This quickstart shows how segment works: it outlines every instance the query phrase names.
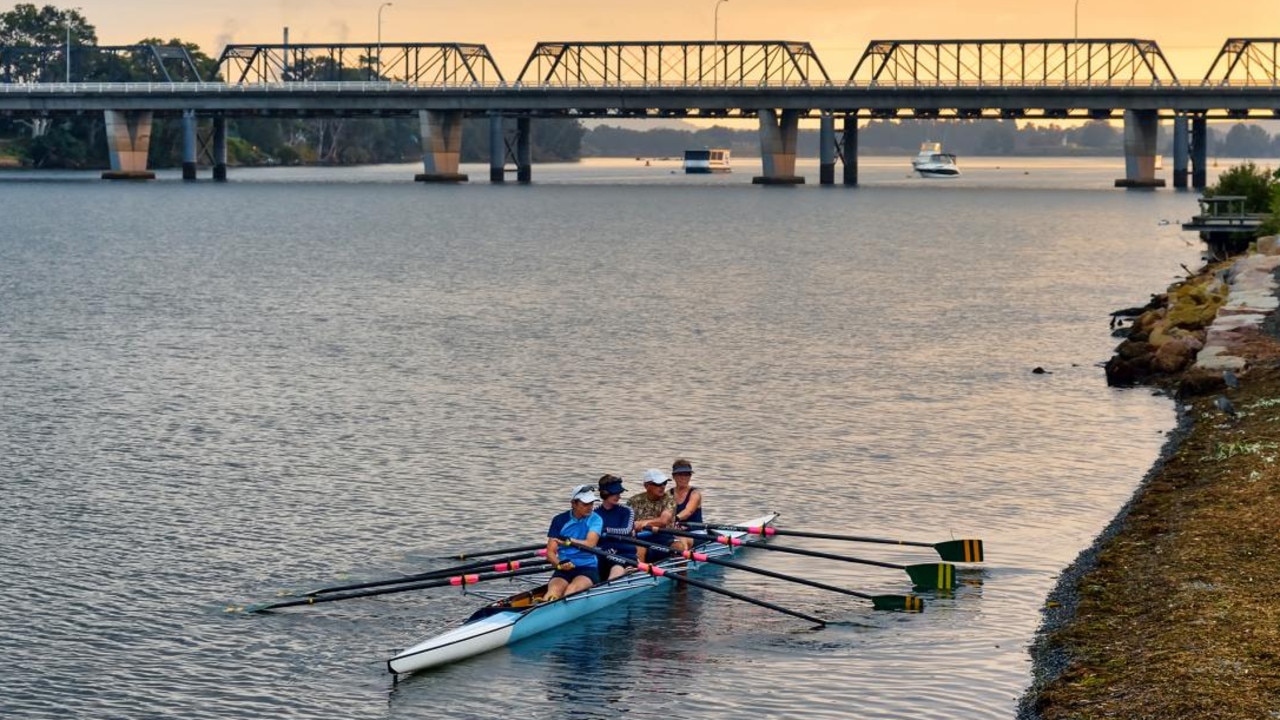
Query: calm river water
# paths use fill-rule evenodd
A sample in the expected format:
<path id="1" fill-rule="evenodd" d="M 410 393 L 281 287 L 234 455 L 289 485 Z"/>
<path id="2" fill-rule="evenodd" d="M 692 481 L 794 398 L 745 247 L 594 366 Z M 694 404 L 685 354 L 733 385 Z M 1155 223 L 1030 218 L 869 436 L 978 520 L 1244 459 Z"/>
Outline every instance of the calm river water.
<path id="1" fill-rule="evenodd" d="M 1172 402 L 1143 390 L 1108 390 L 1099 364 L 1109 356 L 1108 312 L 1141 303 L 1197 261 L 1199 246 L 1175 225 L 1195 212 L 1194 193 L 1115 191 L 1121 160 L 972 160 L 954 182 L 907 178 L 905 158 L 864 158 L 858 190 L 810 186 L 788 189 L 750 186 L 751 159 L 730 176 L 685 178 L 673 162 L 597 161 L 569 167 L 535 166 L 533 187 L 490 187 L 480 166 L 467 187 L 426 187 L 409 182 L 415 167 L 232 170 L 232 183 L 105 184 L 90 174 L 0 174 L 4 234 L 0 242 L 0 488 L 2 716 L 18 718 L 657 718 L 1010 718 L 1029 679 L 1028 649 L 1055 578 L 1129 498 L 1175 422 Z M 394 684 L 383 663 L 397 648 L 460 621 L 481 600 L 435 589 L 263 615 L 225 614 L 224 607 L 272 598 L 278 590 L 419 571 L 451 553 L 539 541 L 573 486 L 615 471 L 637 492 L 645 467 L 668 467 L 677 455 L 693 460 L 711 519 L 732 522 L 776 509 L 782 526 L 929 541 L 981 536 L 989 562 L 965 570 L 963 588 L 948 597 L 928 592 L 923 615 L 875 613 L 858 600 L 731 570 L 706 575 L 722 585 L 836 622 L 817 632 L 786 616 L 698 590 L 660 591 L 539 639 Z M 905 572 L 758 551 L 750 562 L 867 592 L 907 592 Z M 894 547 L 791 540 L 788 544 L 900 563 L 937 559 Z"/>

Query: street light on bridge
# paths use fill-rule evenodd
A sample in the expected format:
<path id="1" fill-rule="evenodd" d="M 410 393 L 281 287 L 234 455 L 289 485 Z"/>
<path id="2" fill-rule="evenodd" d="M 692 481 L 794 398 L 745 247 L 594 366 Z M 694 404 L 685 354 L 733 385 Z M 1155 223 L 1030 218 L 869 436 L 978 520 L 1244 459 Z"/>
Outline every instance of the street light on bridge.
<path id="1" fill-rule="evenodd" d="M 1078 81 L 1079 71 L 1079 59 L 1078 55 L 1079 49 L 1074 45 L 1078 45 L 1079 31 L 1078 32 L 1079 18 L 1079 8 L 1080 0 L 1075 0 L 1074 5 L 1073 47 L 1072 52 L 1073 63 L 1074 67 L 1072 81 Z"/>
<path id="2" fill-rule="evenodd" d="M 714 9 L 714 32 L 713 36 L 716 43 L 718 43 L 718 14 L 720 5 L 730 0 L 717 0 Z"/>
<path id="3" fill-rule="evenodd" d="M 76 7 L 66 12 L 65 18 L 66 40 L 66 81 L 69 85 L 71 81 L 71 47 L 73 12 L 79 12 L 82 8 Z"/>
<path id="4" fill-rule="evenodd" d="M 716 0 L 714 8 L 714 29 L 713 34 L 714 42 L 718 50 L 718 14 L 721 3 L 722 4 L 730 0 Z M 728 72 L 727 63 L 727 54 L 725 60 L 725 81 L 727 85 L 727 76 Z"/>
<path id="5" fill-rule="evenodd" d="M 381 81 L 381 63 L 382 41 L 382 10 L 394 4 L 390 2 L 383 2 L 379 7 L 377 13 L 377 51 L 376 62 L 377 78 Z"/>

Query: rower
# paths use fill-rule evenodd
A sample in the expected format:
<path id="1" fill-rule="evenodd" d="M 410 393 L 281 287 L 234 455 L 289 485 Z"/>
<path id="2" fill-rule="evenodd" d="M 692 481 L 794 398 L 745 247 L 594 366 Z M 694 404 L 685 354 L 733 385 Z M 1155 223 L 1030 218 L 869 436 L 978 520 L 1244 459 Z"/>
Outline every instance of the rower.
<path id="1" fill-rule="evenodd" d="M 692 463 L 682 458 L 678 458 L 673 463 L 671 472 L 675 487 L 671 491 L 675 504 L 674 523 L 676 527 L 684 527 L 685 522 L 702 523 L 702 491 L 690 485 L 693 474 Z M 677 537 L 672 547 L 678 551 L 690 550 L 694 544 L 694 538 Z"/>
<path id="2" fill-rule="evenodd" d="M 598 546 L 602 550 L 625 559 L 636 560 L 636 545 L 616 538 L 620 536 L 634 536 L 634 525 L 635 513 L 630 507 L 621 503 L 621 495 L 625 490 L 621 476 L 606 474 L 600 478 L 598 485 L 602 503 L 594 510 L 602 519 L 604 526 L 604 533 Z M 628 564 L 616 563 L 607 558 L 598 558 L 600 576 L 603 581 L 611 580 L 624 574 L 628 568 Z"/>
<path id="3" fill-rule="evenodd" d="M 671 546 L 676 539 L 673 535 L 660 531 L 672 524 L 675 514 L 675 498 L 665 491 L 670 480 L 660 469 L 648 469 L 644 477 L 644 494 L 634 495 L 627 500 L 627 505 L 634 510 L 636 517 L 634 525 L 636 532 L 651 531 L 653 535 L 646 538 L 649 542 L 667 546 Z M 637 547 L 637 559 L 643 563 L 646 559 L 646 547 Z"/>
<path id="4" fill-rule="evenodd" d="M 591 547 L 596 546 L 603 531 L 603 522 L 600 516 L 593 512 L 595 504 L 600 501 L 596 488 L 591 485 L 578 485 L 572 492 L 570 509 L 555 516 L 549 525 L 546 560 L 555 568 L 543 597 L 543 602 L 549 602 L 587 589 L 599 581 L 597 555 L 588 551 L 562 544 L 560 539 L 573 539 Z"/>

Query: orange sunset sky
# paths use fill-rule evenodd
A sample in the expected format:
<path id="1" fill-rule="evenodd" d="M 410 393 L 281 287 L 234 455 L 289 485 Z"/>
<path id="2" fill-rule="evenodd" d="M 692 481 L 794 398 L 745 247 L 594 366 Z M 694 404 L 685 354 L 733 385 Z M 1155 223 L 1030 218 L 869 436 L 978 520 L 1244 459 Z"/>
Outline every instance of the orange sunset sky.
<path id="1" fill-rule="evenodd" d="M 875 39 L 1071 38 L 1077 22 L 1080 38 L 1139 38 L 1156 40 L 1180 79 L 1201 78 L 1227 37 L 1280 37 L 1280 5 L 1274 0 L 1235 0 L 1231 2 L 1123 0 L 836 0 L 725 0 L 718 8 L 720 40 L 790 40 L 811 42 L 832 78 L 847 78 L 868 41 Z M 381 11 L 383 42 L 473 42 L 487 45 L 506 76 L 515 77 L 536 41 L 564 40 L 710 40 L 714 32 L 716 0 L 523 0 L 398 0 Z M 278 43 L 286 25 L 293 43 L 375 42 L 380 0 L 220 0 L 198 3 L 169 0 L 78 0 L 60 7 L 77 7 L 97 28 L 101 44 L 128 44 L 146 37 L 178 38 L 198 44 L 215 58 L 227 43 Z"/>

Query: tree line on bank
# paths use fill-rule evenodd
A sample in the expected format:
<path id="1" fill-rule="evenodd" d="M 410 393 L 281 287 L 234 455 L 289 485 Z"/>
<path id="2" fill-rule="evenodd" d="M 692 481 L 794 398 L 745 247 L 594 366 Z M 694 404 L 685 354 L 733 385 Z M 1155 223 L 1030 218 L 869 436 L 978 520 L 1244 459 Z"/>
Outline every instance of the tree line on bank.
<path id="1" fill-rule="evenodd" d="M 244 118 L 228 120 L 228 160 L 235 165 L 355 164 L 409 162 L 421 159 L 420 122 L 415 116 L 392 118 Z M 858 130 L 858 149 L 862 154 L 914 154 L 923 141 L 943 141 L 945 150 L 962 155 L 1116 155 L 1124 150 L 1121 129 L 1100 120 L 1070 127 L 1025 124 L 1020 128 L 1014 120 L 890 121 L 873 120 Z M 54 82 L 62 80 L 67 33 L 71 38 L 76 80 L 154 80 L 156 71 L 137 56 L 89 52 L 99 45 L 95 27 L 77 10 L 20 3 L 0 16 L 0 47 L 52 48 L 52 53 L 11 56 L 0 67 L 0 80 L 7 82 Z M 650 157 L 678 156 L 688 148 L 724 147 L 743 157 L 760 154 L 756 128 L 627 129 L 603 124 L 588 130 L 572 119 L 534 119 L 532 127 L 532 149 L 534 162 L 571 161 L 587 156 Z M 0 117 L 0 159 L 34 168 L 101 168 L 109 165 L 104 120 L 98 113 L 48 118 Z M 1211 156 L 1256 158 L 1280 156 L 1280 137 L 1273 137 L 1257 125 L 1236 124 L 1225 133 L 1209 128 Z M 160 116 L 153 121 L 149 163 L 153 167 L 180 166 L 183 143 L 181 118 Z M 489 119 L 477 116 L 464 122 L 462 162 L 487 162 L 489 153 Z M 191 42 L 145 38 L 135 44 L 183 46 L 192 60 L 191 79 L 216 77 L 217 61 Z M 367 64 L 350 68 L 321 67 L 324 59 L 310 61 L 316 66 L 290 69 L 298 76 L 367 78 Z M 800 132 L 798 152 L 805 156 L 818 155 L 818 131 L 807 129 Z M 1170 154 L 1171 135 L 1163 125 L 1159 141 L 1161 152 Z M 209 121 L 201 126 L 202 146 L 208 147 Z"/>

